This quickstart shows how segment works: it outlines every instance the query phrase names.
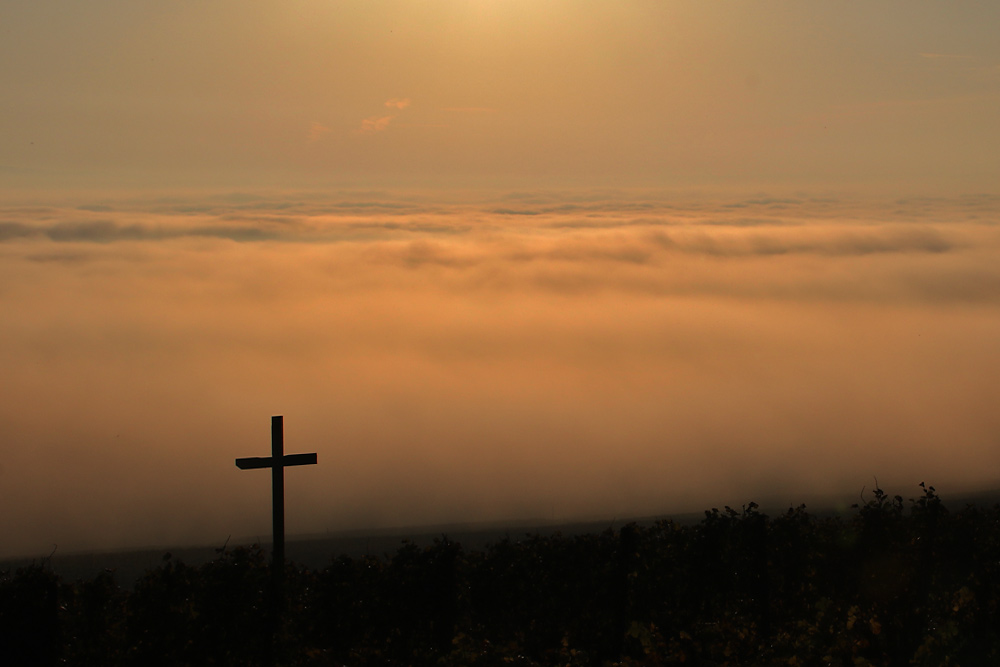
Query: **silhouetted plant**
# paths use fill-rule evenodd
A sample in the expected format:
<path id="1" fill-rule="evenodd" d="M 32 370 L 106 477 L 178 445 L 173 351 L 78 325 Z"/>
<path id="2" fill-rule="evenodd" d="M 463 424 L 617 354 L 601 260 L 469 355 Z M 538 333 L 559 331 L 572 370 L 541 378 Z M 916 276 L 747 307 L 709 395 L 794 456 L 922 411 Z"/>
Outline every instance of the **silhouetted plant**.
<path id="1" fill-rule="evenodd" d="M 739 509 L 709 510 L 699 524 L 687 526 L 665 521 L 570 537 L 558 535 L 505 539 L 470 553 L 445 537 L 424 548 L 407 542 L 390 557 L 335 558 L 321 571 L 288 564 L 285 603 L 274 637 L 275 665 L 676 665 L 885 665 L 1000 664 L 1000 508 L 969 507 L 950 513 L 930 486 L 906 505 L 877 486 L 849 516 L 812 517 L 801 505 L 771 518 L 752 503 Z M 65 583 L 41 565 L 0 575 L 0 647 L 9 664 L 134 665 L 262 665 L 273 641 L 268 616 L 268 563 L 260 548 L 224 550 L 216 560 L 194 568 L 169 557 L 125 591 L 107 571 L 88 581 Z"/>
<path id="2" fill-rule="evenodd" d="M 8 572 L 0 573 L 0 655 L 11 665 L 56 665 L 60 659 L 63 639 L 61 632 L 59 614 L 59 579 L 50 569 L 42 565 L 35 564 L 19 569 L 12 575 Z"/>
<path id="3" fill-rule="evenodd" d="M 113 571 L 104 570 L 89 581 L 81 581 L 74 584 L 62 584 L 61 589 L 65 662 L 71 665 L 113 666 L 121 664 L 123 657 L 122 648 L 125 644 L 126 602 L 126 593 L 118 586 Z"/>

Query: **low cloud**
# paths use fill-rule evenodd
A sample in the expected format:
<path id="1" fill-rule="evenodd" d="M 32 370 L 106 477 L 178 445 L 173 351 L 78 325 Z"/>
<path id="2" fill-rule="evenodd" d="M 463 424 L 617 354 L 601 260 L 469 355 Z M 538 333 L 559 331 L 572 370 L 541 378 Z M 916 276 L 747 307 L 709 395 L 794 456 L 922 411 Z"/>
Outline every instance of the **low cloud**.
<path id="1" fill-rule="evenodd" d="M 998 466 L 996 392 L 1000 298 L 1000 209 L 996 200 L 774 202 L 769 196 L 733 209 L 724 201 L 523 193 L 512 197 L 344 192 L 198 197 L 0 209 L 0 308 L 15 315 L 0 319 L 0 417 L 9 443 L 2 499 L 19 510 L 0 517 L 9 553 L 185 543 L 268 534 L 267 480 L 234 469 L 233 458 L 267 454 L 269 415 L 285 414 L 287 451 L 318 451 L 321 464 L 289 473 L 287 483 L 289 533 L 450 521 L 532 518 L 561 519 L 668 514 L 771 497 L 794 505 L 816 492 L 851 501 L 876 474 L 882 487 L 905 496 L 926 480 L 947 496 L 963 488 L 994 484 Z"/>
<path id="2" fill-rule="evenodd" d="M 793 231 L 731 235 L 713 235 L 706 232 L 693 234 L 689 232 L 670 233 L 660 232 L 655 238 L 665 246 L 690 253 L 724 256 L 759 256 L 797 254 L 811 254 L 833 256 L 854 256 L 878 253 L 943 253 L 953 249 L 955 242 L 934 228 L 896 228 L 891 226 L 887 229 L 832 229 L 800 228 Z"/>
<path id="3" fill-rule="evenodd" d="M 189 237 L 211 237 L 244 242 L 278 238 L 274 231 L 259 227 L 235 225 L 153 225 L 118 223 L 109 220 L 70 222 L 34 226 L 13 224 L 0 225 L 0 242 L 35 237 L 61 243 L 110 243 L 128 241 L 159 241 Z"/>
<path id="4" fill-rule="evenodd" d="M 22 224 L 9 222 L 0 222 L 0 242 L 19 238 L 28 237 L 37 234 L 37 230 L 30 226 Z"/>

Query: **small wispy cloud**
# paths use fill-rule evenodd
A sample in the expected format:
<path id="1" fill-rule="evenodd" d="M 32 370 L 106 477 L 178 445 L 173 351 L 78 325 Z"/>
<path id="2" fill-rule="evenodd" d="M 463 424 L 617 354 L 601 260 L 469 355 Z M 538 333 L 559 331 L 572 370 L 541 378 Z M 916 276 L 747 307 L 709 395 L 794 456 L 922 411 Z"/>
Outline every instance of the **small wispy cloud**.
<path id="1" fill-rule="evenodd" d="M 372 134 L 383 131 L 386 129 L 395 116 L 373 116 L 363 120 L 359 132 L 363 134 Z"/>
<path id="2" fill-rule="evenodd" d="M 362 134 L 374 134 L 385 130 L 398 114 L 391 114 L 389 115 L 377 115 L 371 116 L 362 120 L 361 125 L 358 131 Z M 384 104 L 384 106 L 393 109 L 402 110 L 410 106 L 411 102 L 410 98 L 390 98 Z"/>
<path id="3" fill-rule="evenodd" d="M 317 142 L 323 139 L 326 135 L 330 133 L 331 129 L 315 121 L 311 123 L 308 135 L 308 140 L 311 144 Z"/>

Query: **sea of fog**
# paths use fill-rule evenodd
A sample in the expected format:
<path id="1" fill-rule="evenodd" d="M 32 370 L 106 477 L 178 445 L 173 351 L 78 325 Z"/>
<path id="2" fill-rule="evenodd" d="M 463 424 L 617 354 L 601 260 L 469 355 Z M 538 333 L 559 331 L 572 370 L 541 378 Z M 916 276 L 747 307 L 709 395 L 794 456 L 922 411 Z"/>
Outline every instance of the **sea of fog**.
<path id="1" fill-rule="evenodd" d="M 8 198 L 0 206 L 0 413 L 3 556 L 159 544 L 222 544 L 228 536 L 270 534 L 270 480 L 267 471 L 236 469 L 236 457 L 269 455 L 270 416 L 284 414 L 286 453 L 317 452 L 319 465 L 286 470 L 287 530 L 296 533 L 412 525 L 535 519 L 554 522 L 683 512 L 767 498 L 842 497 L 851 502 L 874 483 L 909 498 L 922 480 L 947 493 L 996 486 L 1000 473 L 1000 197 L 912 198 L 678 196 L 652 192 L 401 193 L 357 192 L 297 193 L 121 196 L 89 194 Z"/>

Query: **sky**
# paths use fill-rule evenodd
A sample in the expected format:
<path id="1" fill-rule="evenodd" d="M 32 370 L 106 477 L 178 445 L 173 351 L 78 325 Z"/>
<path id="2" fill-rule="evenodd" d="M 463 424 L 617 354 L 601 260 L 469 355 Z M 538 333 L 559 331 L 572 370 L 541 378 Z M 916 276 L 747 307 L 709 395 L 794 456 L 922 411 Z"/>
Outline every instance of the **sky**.
<path id="1" fill-rule="evenodd" d="M 792 504 L 819 495 L 853 502 L 875 482 L 908 498 L 924 480 L 944 493 L 999 486 L 1000 260 L 1000 5 L 989 3 L 873 2 L 749 3 L 642 1 L 229 2 L 0 0 L 0 443 L 1 556 L 155 545 L 212 544 L 270 533 L 267 473 L 235 469 L 234 457 L 268 455 L 270 416 L 284 414 L 287 452 L 317 451 L 320 465 L 286 471 L 288 533 L 521 519 L 563 520 L 670 514 L 768 497 Z"/>

